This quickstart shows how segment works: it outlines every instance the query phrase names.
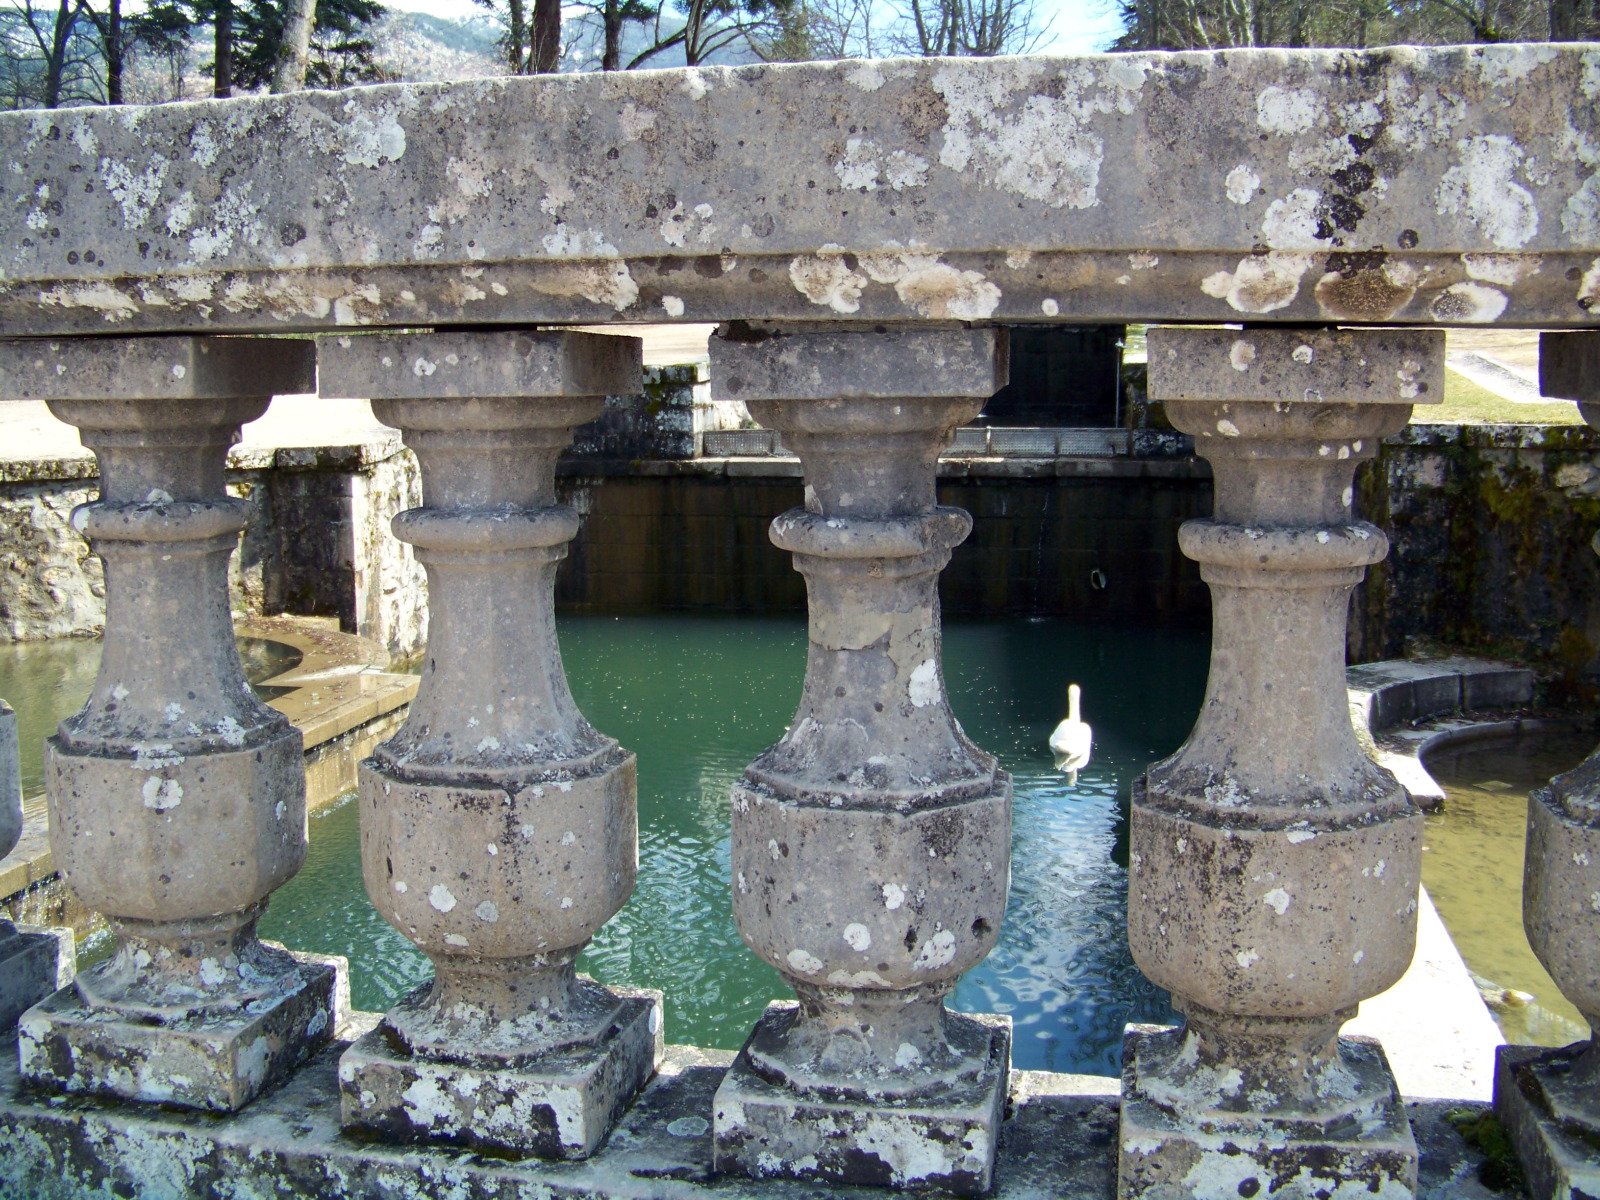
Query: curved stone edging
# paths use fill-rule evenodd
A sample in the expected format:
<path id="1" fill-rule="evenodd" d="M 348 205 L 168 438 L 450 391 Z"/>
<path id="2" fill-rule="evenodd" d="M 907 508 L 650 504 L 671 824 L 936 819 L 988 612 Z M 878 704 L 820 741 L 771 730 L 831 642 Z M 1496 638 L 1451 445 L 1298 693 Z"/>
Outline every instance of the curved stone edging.
<path id="1" fill-rule="evenodd" d="M 268 702 L 300 730 L 304 741 L 308 811 L 314 811 L 354 787 L 355 764 L 397 729 L 418 686 L 417 676 L 389 672 L 390 656 L 377 642 L 291 618 L 251 618 L 235 622 L 235 635 L 284 643 L 302 654 L 295 667 L 261 682 L 263 686 L 293 689 Z M 0 911 L 26 924 L 73 926 L 80 939 L 99 926 L 60 880 L 49 845 L 45 802 L 42 794 L 25 800 L 23 835 L 12 853 L 0 860 Z"/>
<path id="2" fill-rule="evenodd" d="M 1425 755 L 1450 743 L 1561 729 L 1566 723 L 1559 720 L 1502 715 L 1487 721 L 1470 716 L 1475 709 L 1500 712 L 1532 705 L 1535 674 L 1529 669 L 1485 659 L 1454 656 L 1430 662 L 1395 660 L 1349 666 L 1346 672 L 1351 718 L 1361 742 L 1373 760 L 1393 773 L 1418 806 L 1435 812 L 1444 804 L 1445 792 L 1423 765 Z"/>

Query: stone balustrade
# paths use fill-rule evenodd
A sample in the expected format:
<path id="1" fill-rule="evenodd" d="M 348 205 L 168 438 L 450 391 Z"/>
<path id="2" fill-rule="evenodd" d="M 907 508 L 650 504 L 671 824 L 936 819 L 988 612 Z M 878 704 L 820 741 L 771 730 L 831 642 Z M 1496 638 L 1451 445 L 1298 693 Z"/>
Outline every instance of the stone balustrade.
<path id="1" fill-rule="evenodd" d="M 1502 1047 L 1496 1067 L 1495 1109 L 1508 1126 L 1535 1200 L 1600 1193 L 1600 1045 L 1594 1040 L 1600 1029 L 1600 756 L 1600 751 L 1529 797 L 1522 917 L 1530 945 L 1559 988 L 1591 1028 L 1591 1039 L 1553 1052 L 1518 1046 Z M 1587 423 L 1600 428 L 1600 331 L 1542 334 L 1540 352 L 1541 392 L 1576 401 Z M 1593 543 L 1600 554 L 1599 530 Z"/>
<path id="2" fill-rule="evenodd" d="M 1194 733 L 1139 781 L 1132 808 L 1129 939 L 1142 970 L 1172 993 L 1185 1025 L 1128 1031 L 1114 1184 L 1121 1198 L 1416 1195 L 1420 1152 L 1380 1046 L 1337 1036 L 1342 1020 L 1406 969 L 1414 940 L 1420 816 L 1394 778 L 1363 757 L 1350 724 L 1342 671 L 1348 594 L 1387 543 L 1353 513 L 1353 472 L 1420 405 L 1442 398 L 1443 333 L 1403 326 L 1495 323 L 1576 329 L 1548 346 L 1552 375 L 1592 404 L 1600 260 L 1600 51 L 1585 47 L 1492 47 L 764 66 L 395 86 L 153 108 L 0 114 L 5 185 L 0 395 L 45 399 L 99 457 L 103 494 L 75 519 L 107 566 L 107 641 L 94 696 L 50 741 L 51 846 L 70 884 L 117 929 L 118 951 L 21 1015 L 17 1088 L 0 1093 L 0 1187 L 72 1195 L 89 1161 L 137 1195 L 235 1191 L 442 1195 L 553 1158 L 505 1187 L 678 1197 L 700 1179 L 637 1153 L 662 1064 L 662 995 L 603 987 L 574 973 L 574 957 L 633 891 L 637 852 L 633 756 L 583 719 L 566 687 L 553 620 L 552 581 L 579 517 L 554 499 L 554 458 L 608 395 L 639 388 L 639 350 L 625 326 L 657 318 L 714 320 L 712 391 L 741 401 L 801 457 L 806 502 L 771 525 L 807 582 L 811 647 L 796 721 L 732 789 L 731 905 L 744 941 L 797 995 L 770 1006 L 729 1068 L 674 1093 L 693 1105 L 671 1136 L 709 1138 L 709 1175 L 978 1192 L 1019 1187 L 998 1150 L 1031 1085 L 1012 1078 L 1005 1018 L 948 1011 L 944 998 L 999 938 L 1009 884 L 1010 778 L 954 721 L 942 685 L 937 579 L 971 522 L 934 499 L 937 455 L 1007 378 L 1006 321 L 1188 321 L 1150 331 L 1150 390 L 1215 471 L 1216 513 L 1181 534 L 1214 595 L 1212 676 Z M 365 394 L 419 457 L 424 494 L 392 527 L 427 569 L 432 616 L 424 678 L 404 727 L 361 768 L 362 860 L 372 904 L 434 962 L 434 980 L 381 1016 L 348 1014 L 343 965 L 260 942 L 254 923 L 306 854 L 298 735 L 245 687 L 229 632 L 225 568 L 246 514 L 222 489 L 226 447 L 274 393 L 309 390 L 315 362 L 323 394 Z M 1533 943 L 1575 998 L 1593 990 L 1586 775 L 1535 799 L 1528 896 Z M 1531 1071 L 1548 1106 L 1518 1127 L 1524 1152 L 1563 1120 L 1594 1128 L 1590 1058 L 1572 1053 Z M 287 1095 L 340 1115 L 312 1158 L 266 1134 Z M 609 1176 L 595 1157 L 614 1152 L 637 1166 Z M 552 327 L 615 323 L 617 337 Z M 38 977 L 66 984 L 56 951 Z"/>

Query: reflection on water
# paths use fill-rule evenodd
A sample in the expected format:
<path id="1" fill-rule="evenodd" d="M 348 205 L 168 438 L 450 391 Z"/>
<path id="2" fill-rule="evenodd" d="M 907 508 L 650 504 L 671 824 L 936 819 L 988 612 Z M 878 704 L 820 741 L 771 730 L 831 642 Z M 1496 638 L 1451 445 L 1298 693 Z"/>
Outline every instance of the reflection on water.
<path id="1" fill-rule="evenodd" d="M 23 795 L 28 798 L 43 792 L 42 749 L 45 738 L 54 734 L 59 721 L 80 709 L 92 690 L 100 660 L 101 644 L 98 639 L 70 639 L 53 641 L 0 644 L 0 694 L 17 712 Z M 237 643 L 247 679 L 253 684 L 291 669 L 301 660 L 300 652 L 282 643 L 254 638 L 240 638 Z M 256 687 L 262 700 L 270 700 L 288 689 Z"/>
<path id="2" fill-rule="evenodd" d="M 100 658 L 100 641 L 86 638 L 54 641 L 0 644 L 0 694 L 17 712 L 23 796 L 30 797 L 43 792 L 42 749 L 44 738 L 54 734 L 59 721 L 80 708 L 92 689 Z"/>
<path id="3" fill-rule="evenodd" d="M 1124 1022 L 1174 1020 L 1164 994 L 1142 977 L 1128 955 L 1125 932 L 1127 795 L 1131 779 L 1146 763 L 1176 747 L 1189 730 L 1203 693 L 1207 647 L 1204 634 L 1073 626 L 1062 622 L 951 624 L 945 640 L 947 682 L 956 713 L 973 740 L 999 755 L 1016 782 L 1012 893 L 999 946 L 956 990 L 955 1007 L 1012 1013 L 1017 1029 L 1015 1060 L 1018 1067 L 1116 1074 Z M 668 1039 L 736 1049 L 768 999 L 789 994 L 775 973 L 744 947 L 730 917 L 728 788 L 755 754 L 783 733 L 797 702 L 805 661 L 805 624 L 789 619 L 656 617 L 562 619 L 562 652 L 575 696 L 593 723 L 638 753 L 641 874 L 634 898 L 600 933 L 580 964 L 602 981 L 660 988 L 666 993 Z M 349 955 L 356 1006 L 380 1011 L 431 971 L 426 959 L 378 917 L 366 900 L 359 869 L 357 805 L 347 803 L 312 818 L 312 846 L 306 866 L 274 899 L 262 932 L 298 948 Z M 1053 767 L 1046 739 L 1065 711 L 1068 680 L 1084 686 L 1084 717 L 1095 727 L 1096 755 L 1074 790 Z"/>
<path id="4" fill-rule="evenodd" d="M 1521 902 L 1528 793 L 1580 762 L 1594 747 L 1595 734 L 1588 732 L 1529 736 L 1514 740 L 1463 743 L 1428 755 L 1425 766 L 1447 791 L 1446 809 L 1427 818 L 1422 879 L 1470 971 L 1477 977 L 1508 1042 L 1558 1046 L 1586 1037 L 1588 1028 L 1535 957 L 1523 930 Z"/>

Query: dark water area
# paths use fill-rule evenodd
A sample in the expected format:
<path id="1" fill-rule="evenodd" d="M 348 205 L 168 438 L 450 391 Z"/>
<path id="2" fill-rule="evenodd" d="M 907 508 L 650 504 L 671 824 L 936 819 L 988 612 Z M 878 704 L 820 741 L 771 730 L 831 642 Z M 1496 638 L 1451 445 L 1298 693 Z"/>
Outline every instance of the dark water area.
<path id="1" fill-rule="evenodd" d="M 1182 743 L 1203 695 L 1208 641 L 1203 634 L 1080 626 L 1054 621 L 953 623 L 945 631 L 945 670 L 954 709 L 969 735 L 1000 758 L 1015 779 L 1012 893 L 998 948 L 956 989 L 954 1008 L 1011 1013 L 1016 1026 L 1015 1064 L 1024 1068 L 1116 1074 L 1125 1022 L 1174 1020 L 1166 997 L 1135 968 L 1126 946 L 1126 813 L 1130 781 L 1146 764 Z M 757 753 L 780 736 L 794 714 L 804 670 L 806 635 L 802 619 L 670 617 L 564 619 L 560 623 L 563 657 L 575 697 L 591 721 L 639 755 L 640 875 L 634 898 L 597 936 L 579 966 L 602 981 L 663 989 L 668 1040 L 736 1049 L 769 999 L 790 995 L 775 972 L 744 947 L 729 914 L 729 786 Z M 371 910 L 359 869 L 357 805 L 346 803 L 313 817 L 310 855 L 302 872 L 275 896 L 262 932 L 291 946 L 349 955 L 356 1006 L 381 1011 L 431 972 L 427 960 Z M 1065 712 L 1065 687 L 1074 680 L 1084 688 L 1084 717 L 1095 729 L 1094 760 L 1073 789 L 1053 766 L 1045 740 Z"/>
<path id="2" fill-rule="evenodd" d="M 1015 786 L 1012 891 L 999 945 L 987 961 L 962 980 L 951 1001 L 959 1010 L 1008 1012 L 1016 1023 L 1015 1064 L 1024 1068 L 1116 1074 L 1125 1022 L 1175 1020 L 1165 997 L 1134 966 L 1126 946 L 1126 822 L 1130 782 L 1149 762 L 1174 750 L 1188 733 L 1203 695 L 1208 644 L 1205 634 L 1052 621 L 951 622 L 945 633 L 945 673 L 952 704 L 967 733 L 1012 772 Z M 775 972 L 745 948 L 730 917 L 728 788 L 758 752 L 782 735 L 798 702 L 807 651 L 804 619 L 669 617 L 561 619 L 562 654 L 575 696 L 592 722 L 639 755 L 640 874 L 634 898 L 597 936 L 579 965 L 603 982 L 660 988 L 666 995 L 666 1033 L 669 1040 L 736 1049 L 769 999 L 790 995 Z M 312 816 L 309 856 L 300 874 L 275 895 L 261 927 L 263 935 L 301 949 L 349 956 L 354 1003 L 379 1012 L 431 974 L 428 960 L 375 913 L 366 896 L 359 865 L 358 806 L 346 801 Z M 20 711 L 27 792 L 39 790 L 39 744 L 88 694 L 99 659 L 98 642 L 0 647 L 0 692 Z M 1094 758 L 1074 788 L 1054 768 L 1046 741 L 1065 711 L 1068 683 L 1083 687 L 1083 717 L 1094 727 Z M 272 648 L 244 645 L 254 679 L 273 674 Z"/>

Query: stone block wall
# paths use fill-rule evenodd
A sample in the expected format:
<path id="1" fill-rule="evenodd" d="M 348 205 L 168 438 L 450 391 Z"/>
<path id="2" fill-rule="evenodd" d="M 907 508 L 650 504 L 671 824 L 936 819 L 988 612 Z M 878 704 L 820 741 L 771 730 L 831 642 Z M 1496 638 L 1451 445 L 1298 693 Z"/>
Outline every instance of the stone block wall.
<path id="1" fill-rule="evenodd" d="M 267 450 L 235 449 L 227 476 L 228 494 L 252 504 L 252 518 L 229 568 L 230 599 L 235 616 L 289 614 L 339 617 L 341 629 L 374 639 L 400 658 L 420 652 L 427 635 L 426 581 L 409 548 L 388 534 L 393 514 L 420 502 L 420 485 L 414 458 L 394 441 L 365 446 Z M 105 592 L 102 565 L 70 522 L 72 509 L 99 496 L 96 462 L 88 457 L 0 463 L 0 640 L 17 641 L 98 636 L 104 625 Z"/>
<path id="2" fill-rule="evenodd" d="M 1402 655 L 1409 639 L 1423 638 L 1496 657 L 1529 662 L 1552 680 L 1553 699 L 1580 699 L 1600 672 L 1600 564 L 1589 544 L 1600 527 L 1600 435 L 1584 426 L 1470 426 L 1412 425 L 1386 443 L 1357 479 L 1357 506 L 1363 516 L 1385 529 L 1393 545 L 1388 559 L 1370 570 L 1353 603 L 1350 643 L 1352 661 L 1372 661 Z"/>
<path id="3" fill-rule="evenodd" d="M 1210 511 L 1210 474 L 1192 461 L 1064 460 L 1059 463 L 940 464 L 939 502 L 972 512 L 974 531 L 956 550 L 940 581 L 941 604 L 949 616 L 1073 616 L 1115 620 L 1206 622 L 1210 605 L 1196 568 L 1177 551 L 1177 526 Z M 562 500 L 577 507 L 585 520 L 557 577 L 557 599 L 564 611 L 587 613 L 694 609 L 730 612 L 805 611 L 805 585 L 787 553 L 773 546 L 767 532 L 772 518 L 804 499 L 795 461 L 776 459 L 656 465 L 660 471 L 584 475 L 575 463 L 561 482 Z"/>

